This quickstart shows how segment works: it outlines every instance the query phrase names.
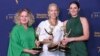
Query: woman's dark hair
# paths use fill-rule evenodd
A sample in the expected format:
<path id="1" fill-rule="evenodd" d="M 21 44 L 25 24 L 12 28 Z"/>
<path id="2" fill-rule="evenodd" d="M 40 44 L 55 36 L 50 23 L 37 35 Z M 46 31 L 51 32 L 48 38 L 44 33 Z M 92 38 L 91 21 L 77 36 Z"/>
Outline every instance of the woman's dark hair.
<path id="1" fill-rule="evenodd" d="M 80 7 L 80 6 L 79 2 L 75 1 L 72 1 L 71 3 L 70 1 L 69 8 L 71 4 L 76 4 L 79 9 Z"/>

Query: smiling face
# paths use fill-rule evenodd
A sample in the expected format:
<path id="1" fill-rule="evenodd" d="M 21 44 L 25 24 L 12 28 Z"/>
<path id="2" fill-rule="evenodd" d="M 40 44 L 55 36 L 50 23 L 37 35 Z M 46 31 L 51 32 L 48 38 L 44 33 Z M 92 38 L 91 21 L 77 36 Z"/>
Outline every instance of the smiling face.
<path id="1" fill-rule="evenodd" d="M 72 17 L 77 16 L 80 9 L 79 8 L 77 4 L 73 3 L 71 5 L 70 3 L 69 12 L 70 13 Z"/>
<path id="2" fill-rule="evenodd" d="M 20 15 L 20 22 L 23 26 L 24 25 L 28 24 L 29 20 L 28 13 L 26 11 L 22 11 Z"/>
<path id="3" fill-rule="evenodd" d="M 58 8 L 56 4 L 51 4 L 48 9 L 48 14 L 49 18 L 54 19 L 56 19 L 57 18 L 59 13 Z"/>

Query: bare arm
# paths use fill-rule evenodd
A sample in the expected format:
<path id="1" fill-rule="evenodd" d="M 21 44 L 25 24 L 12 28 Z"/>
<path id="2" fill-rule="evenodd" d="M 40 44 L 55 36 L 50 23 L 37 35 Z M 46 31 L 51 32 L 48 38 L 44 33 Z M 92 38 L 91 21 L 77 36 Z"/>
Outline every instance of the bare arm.
<path id="1" fill-rule="evenodd" d="M 67 20 L 63 22 L 64 29 L 64 33 L 66 33 L 66 25 L 68 20 Z"/>
<path id="2" fill-rule="evenodd" d="M 24 49 L 23 52 L 31 54 L 33 54 L 33 55 L 38 53 L 39 51 L 34 50 Z"/>
<path id="3" fill-rule="evenodd" d="M 80 19 L 82 24 L 83 30 L 83 35 L 79 37 L 73 38 L 69 38 L 69 42 L 76 41 L 84 41 L 89 39 L 89 25 L 87 19 L 85 17 L 81 17 Z"/>

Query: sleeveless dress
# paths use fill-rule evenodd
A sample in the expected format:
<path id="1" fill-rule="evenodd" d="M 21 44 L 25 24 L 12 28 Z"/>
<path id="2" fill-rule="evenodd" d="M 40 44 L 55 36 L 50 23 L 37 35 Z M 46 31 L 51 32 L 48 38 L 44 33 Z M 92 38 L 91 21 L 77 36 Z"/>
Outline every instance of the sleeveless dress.
<path id="1" fill-rule="evenodd" d="M 71 31 L 68 37 L 70 38 L 73 37 L 78 37 L 83 35 L 83 28 L 81 23 L 80 18 L 79 16 L 73 18 L 72 16 L 71 19 L 70 18 L 66 24 L 66 32 L 69 33 L 67 32 Z M 78 41 L 74 42 L 71 42 L 67 44 L 70 48 L 70 52 L 65 54 L 67 55 L 65 56 L 88 56 L 86 46 L 84 42 L 85 41 Z"/>

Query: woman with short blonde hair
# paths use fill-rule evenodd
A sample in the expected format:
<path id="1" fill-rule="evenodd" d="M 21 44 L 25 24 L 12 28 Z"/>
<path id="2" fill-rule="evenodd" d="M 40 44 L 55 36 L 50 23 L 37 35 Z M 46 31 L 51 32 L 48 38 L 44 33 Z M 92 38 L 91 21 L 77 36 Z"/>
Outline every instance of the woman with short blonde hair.
<path id="1" fill-rule="evenodd" d="M 31 56 L 38 53 L 39 52 L 31 49 L 35 47 L 36 47 L 35 44 L 35 36 L 36 38 L 35 32 L 32 26 L 34 19 L 33 15 L 32 14 L 29 10 L 25 9 L 22 9 L 20 10 L 16 13 L 14 21 L 16 24 L 13 28 L 10 35 L 10 39 L 8 51 L 8 56 Z"/>
<path id="2" fill-rule="evenodd" d="M 43 46 L 43 52 L 39 54 L 41 55 L 39 56 L 64 56 L 65 54 L 64 53 L 59 51 L 59 50 L 53 50 L 55 51 L 49 50 L 49 47 L 54 46 L 57 46 L 60 42 L 63 37 L 63 30 L 62 32 L 61 28 L 63 25 L 61 21 L 60 21 L 58 17 L 59 15 L 59 9 L 57 5 L 58 4 L 52 3 L 50 5 L 49 3 L 48 10 L 48 19 L 44 21 L 41 22 L 38 26 L 37 30 L 39 30 L 39 41 L 42 42 Z M 49 34 L 52 30 L 51 36 L 50 34 Z M 54 48 L 56 49 L 58 47 Z M 53 44 L 53 45 L 52 46 L 52 44 Z M 48 32 L 49 32 L 49 33 L 48 33 Z"/>

